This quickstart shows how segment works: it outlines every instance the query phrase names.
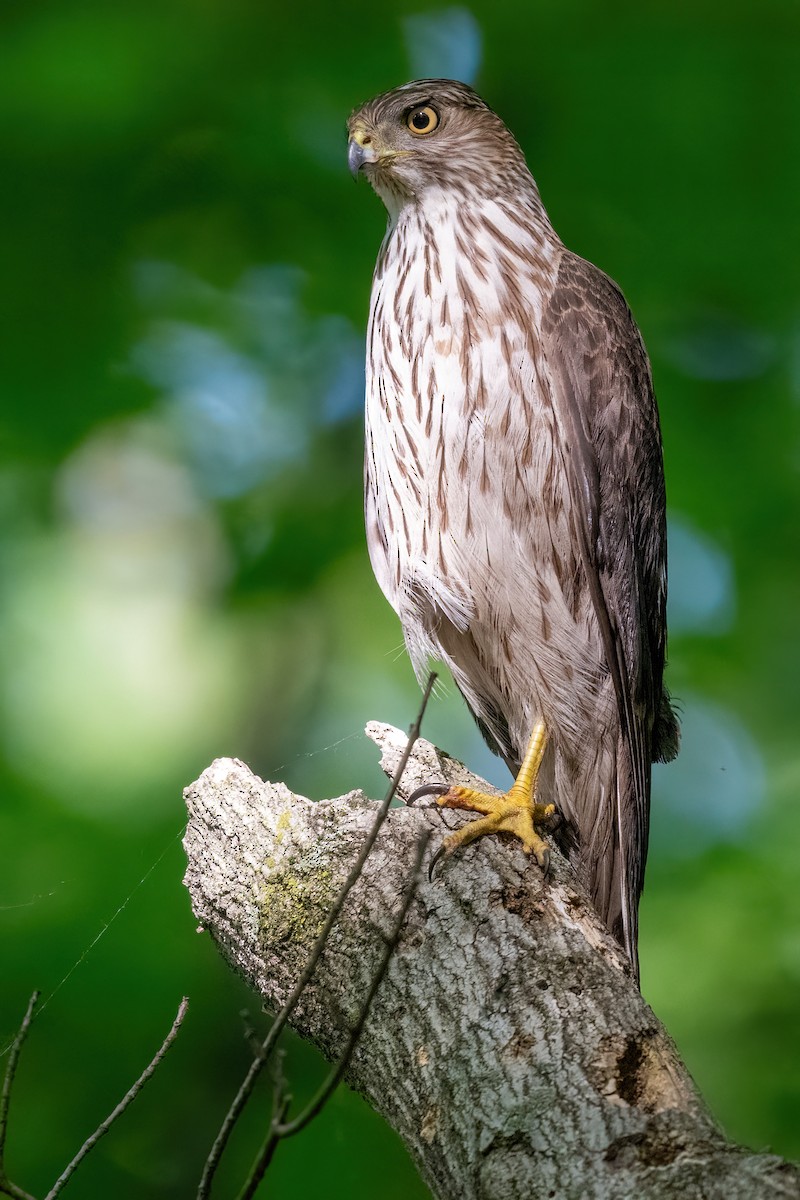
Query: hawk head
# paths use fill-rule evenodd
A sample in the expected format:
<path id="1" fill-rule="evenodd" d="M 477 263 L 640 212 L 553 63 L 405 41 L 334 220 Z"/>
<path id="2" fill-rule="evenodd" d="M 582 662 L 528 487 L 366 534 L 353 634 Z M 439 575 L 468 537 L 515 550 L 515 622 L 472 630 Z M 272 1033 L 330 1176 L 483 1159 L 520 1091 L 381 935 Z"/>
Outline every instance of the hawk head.
<path id="1" fill-rule="evenodd" d="M 363 172 L 392 214 L 411 201 L 420 200 L 425 190 L 434 189 L 469 194 L 505 191 L 522 177 L 529 187 L 531 180 L 518 144 L 501 120 L 471 88 L 455 80 L 431 79 L 411 82 L 374 98 L 353 112 L 348 121 L 349 146 L 347 159 L 354 177 Z"/>

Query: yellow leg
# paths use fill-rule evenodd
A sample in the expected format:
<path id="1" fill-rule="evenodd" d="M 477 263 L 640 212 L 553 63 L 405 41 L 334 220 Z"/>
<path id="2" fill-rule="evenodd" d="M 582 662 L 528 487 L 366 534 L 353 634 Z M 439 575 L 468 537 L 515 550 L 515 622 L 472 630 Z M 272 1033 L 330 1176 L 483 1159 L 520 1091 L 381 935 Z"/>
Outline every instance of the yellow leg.
<path id="1" fill-rule="evenodd" d="M 510 790 L 501 796 L 494 796 L 473 789 L 455 786 L 451 787 L 438 797 L 437 803 L 445 807 L 470 810 L 483 814 L 481 818 L 470 823 L 446 837 L 435 857 L 448 856 L 458 849 L 487 834 L 498 833 L 509 833 L 519 838 L 526 853 L 533 854 L 542 870 L 546 871 L 549 863 L 549 850 L 546 842 L 537 832 L 535 826 L 549 819 L 555 813 L 555 806 L 551 804 L 545 806 L 535 803 L 536 782 L 547 740 L 547 735 L 544 723 L 538 722 L 534 728 L 525 756 L 516 779 Z M 439 790 L 432 787 L 419 790 L 411 800 L 417 796 Z"/>

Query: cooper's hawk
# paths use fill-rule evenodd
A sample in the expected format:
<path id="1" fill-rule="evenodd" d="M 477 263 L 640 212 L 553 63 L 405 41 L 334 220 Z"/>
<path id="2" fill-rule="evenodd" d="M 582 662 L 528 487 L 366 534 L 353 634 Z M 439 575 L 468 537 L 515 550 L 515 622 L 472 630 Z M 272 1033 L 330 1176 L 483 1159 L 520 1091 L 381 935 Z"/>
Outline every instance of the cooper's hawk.
<path id="1" fill-rule="evenodd" d="M 604 273 L 566 249 L 552 228 L 520 148 L 498 116 L 469 87 L 451 80 L 422 80 L 381 95 L 355 111 L 348 122 L 350 168 L 365 175 L 388 209 L 389 225 L 375 268 L 368 336 L 366 426 L 366 520 L 370 558 L 379 584 L 400 617 L 409 654 L 420 678 L 430 656 L 446 663 L 486 739 L 519 777 L 503 801 L 453 789 L 440 802 L 485 813 L 444 842 L 448 851 L 486 832 L 513 831 L 544 865 L 547 846 L 534 827 L 552 802 L 564 821 L 559 835 L 599 912 L 637 968 L 637 913 L 647 849 L 651 761 L 675 756 L 679 731 L 662 684 L 666 633 L 665 505 L 660 431 L 648 360 L 636 325 L 620 291 Z"/>

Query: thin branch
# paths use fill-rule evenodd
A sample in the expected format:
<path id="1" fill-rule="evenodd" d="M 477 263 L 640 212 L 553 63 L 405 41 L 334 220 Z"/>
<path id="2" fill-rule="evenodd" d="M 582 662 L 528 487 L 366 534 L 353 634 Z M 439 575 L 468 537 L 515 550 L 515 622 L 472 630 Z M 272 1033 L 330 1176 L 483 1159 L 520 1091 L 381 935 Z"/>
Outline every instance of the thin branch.
<path id="1" fill-rule="evenodd" d="M 432 835 L 427 831 L 418 841 L 411 877 L 392 932 L 386 940 L 383 953 L 358 1018 L 338 1062 L 307 1107 L 292 1121 L 286 1124 L 279 1124 L 276 1131 L 281 1138 L 288 1138 L 303 1130 L 321 1110 L 343 1077 L 349 1065 L 358 1040 L 366 1023 L 373 1000 L 385 976 L 391 957 L 399 942 L 403 926 L 419 885 L 422 863 Z"/>
<path id="2" fill-rule="evenodd" d="M 7 1178 L 5 1167 L 5 1148 L 11 1092 L 22 1046 L 29 1030 L 35 1008 L 40 996 L 40 991 L 33 991 L 24 1017 L 10 1049 L 0 1097 L 0 1192 L 12 1197 L 16 1200 L 35 1200 L 32 1196 Z"/>
<path id="3" fill-rule="evenodd" d="M 11 1181 L 3 1177 L 0 1180 L 0 1194 L 10 1197 L 14 1200 L 37 1200 L 32 1195 Z"/>
<path id="4" fill-rule="evenodd" d="M 279 1049 L 274 1058 L 275 1069 L 272 1111 L 267 1136 L 261 1148 L 249 1175 L 236 1200 L 251 1200 L 271 1162 L 280 1139 L 278 1128 L 285 1118 L 293 1097 L 286 1091 L 286 1080 L 283 1068 L 284 1052 Z"/>
<path id="5" fill-rule="evenodd" d="M 46 1196 L 44 1200 L 54 1200 L 60 1193 L 78 1166 L 136 1097 L 155 1072 L 176 1038 L 188 1008 L 188 998 L 183 997 L 171 1028 L 158 1051 L 148 1066 L 107 1118 L 100 1124 L 95 1132 L 87 1139 Z"/>
<path id="6" fill-rule="evenodd" d="M 413 867 L 403 900 L 391 933 L 386 937 L 383 951 L 357 1019 L 338 1061 L 306 1108 L 291 1122 L 283 1123 L 291 1099 L 283 1091 L 282 1080 L 278 1081 L 272 1116 L 267 1137 L 254 1163 L 244 1187 L 236 1200 L 251 1200 L 268 1168 L 279 1141 L 303 1130 L 320 1112 L 341 1081 L 349 1065 L 357 1043 L 366 1023 L 374 998 L 386 974 L 391 957 L 398 944 L 408 912 L 419 886 L 422 864 L 431 836 L 427 831 L 418 841 Z"/>
<path id="7" fill-rule="evenodd" d="M 437 674 L 430 673 L 417 716 L 409 731 L 407 744 L 370 830 L 366 836 L 358 855 L 335 900 L 312 948 L 305 966 L 287 1000 L 275 1019 L 257 1055 L 254 1059 L 227 1113 L 206 1161 L 195 1200 L 208 1200 L 213 1179 L 230 1136 L 243 1110 L 253 1091 L 257 1080 L 291 1014 L 312 977 L 332 930 L 342 911 L 349 892 L 360 877 L 364 864 L 376 841 L 396 793 L 404 770 L 420 732 L 422 721 Z"/>

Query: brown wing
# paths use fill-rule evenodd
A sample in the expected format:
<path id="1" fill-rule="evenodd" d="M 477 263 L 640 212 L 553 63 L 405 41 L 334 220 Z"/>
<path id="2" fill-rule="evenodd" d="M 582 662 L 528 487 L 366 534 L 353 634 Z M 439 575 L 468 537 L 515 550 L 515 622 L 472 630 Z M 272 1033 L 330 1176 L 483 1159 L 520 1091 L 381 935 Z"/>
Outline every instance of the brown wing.
<path id="1" fill-rule="evenodd" d="M 647 355 L 628 306 L 616 285 L 598 269 L 569 252 L 564 252 L 555 286 L 543 316 L 543 348 L 549 370 L 553 400 L 566 445 L 565 456 L 582 560 L 616 697 L 621 739 L 629 761 L 618 765 L 616 823 L 622 874 L 624 944 L 635 963 L 637 902 L 642 889 L 648 837 L 650 776 L 656 718 L 661 708 L 666 629 L 665 613 L 666 581 L 665 501 L 660 430 Z"/>

